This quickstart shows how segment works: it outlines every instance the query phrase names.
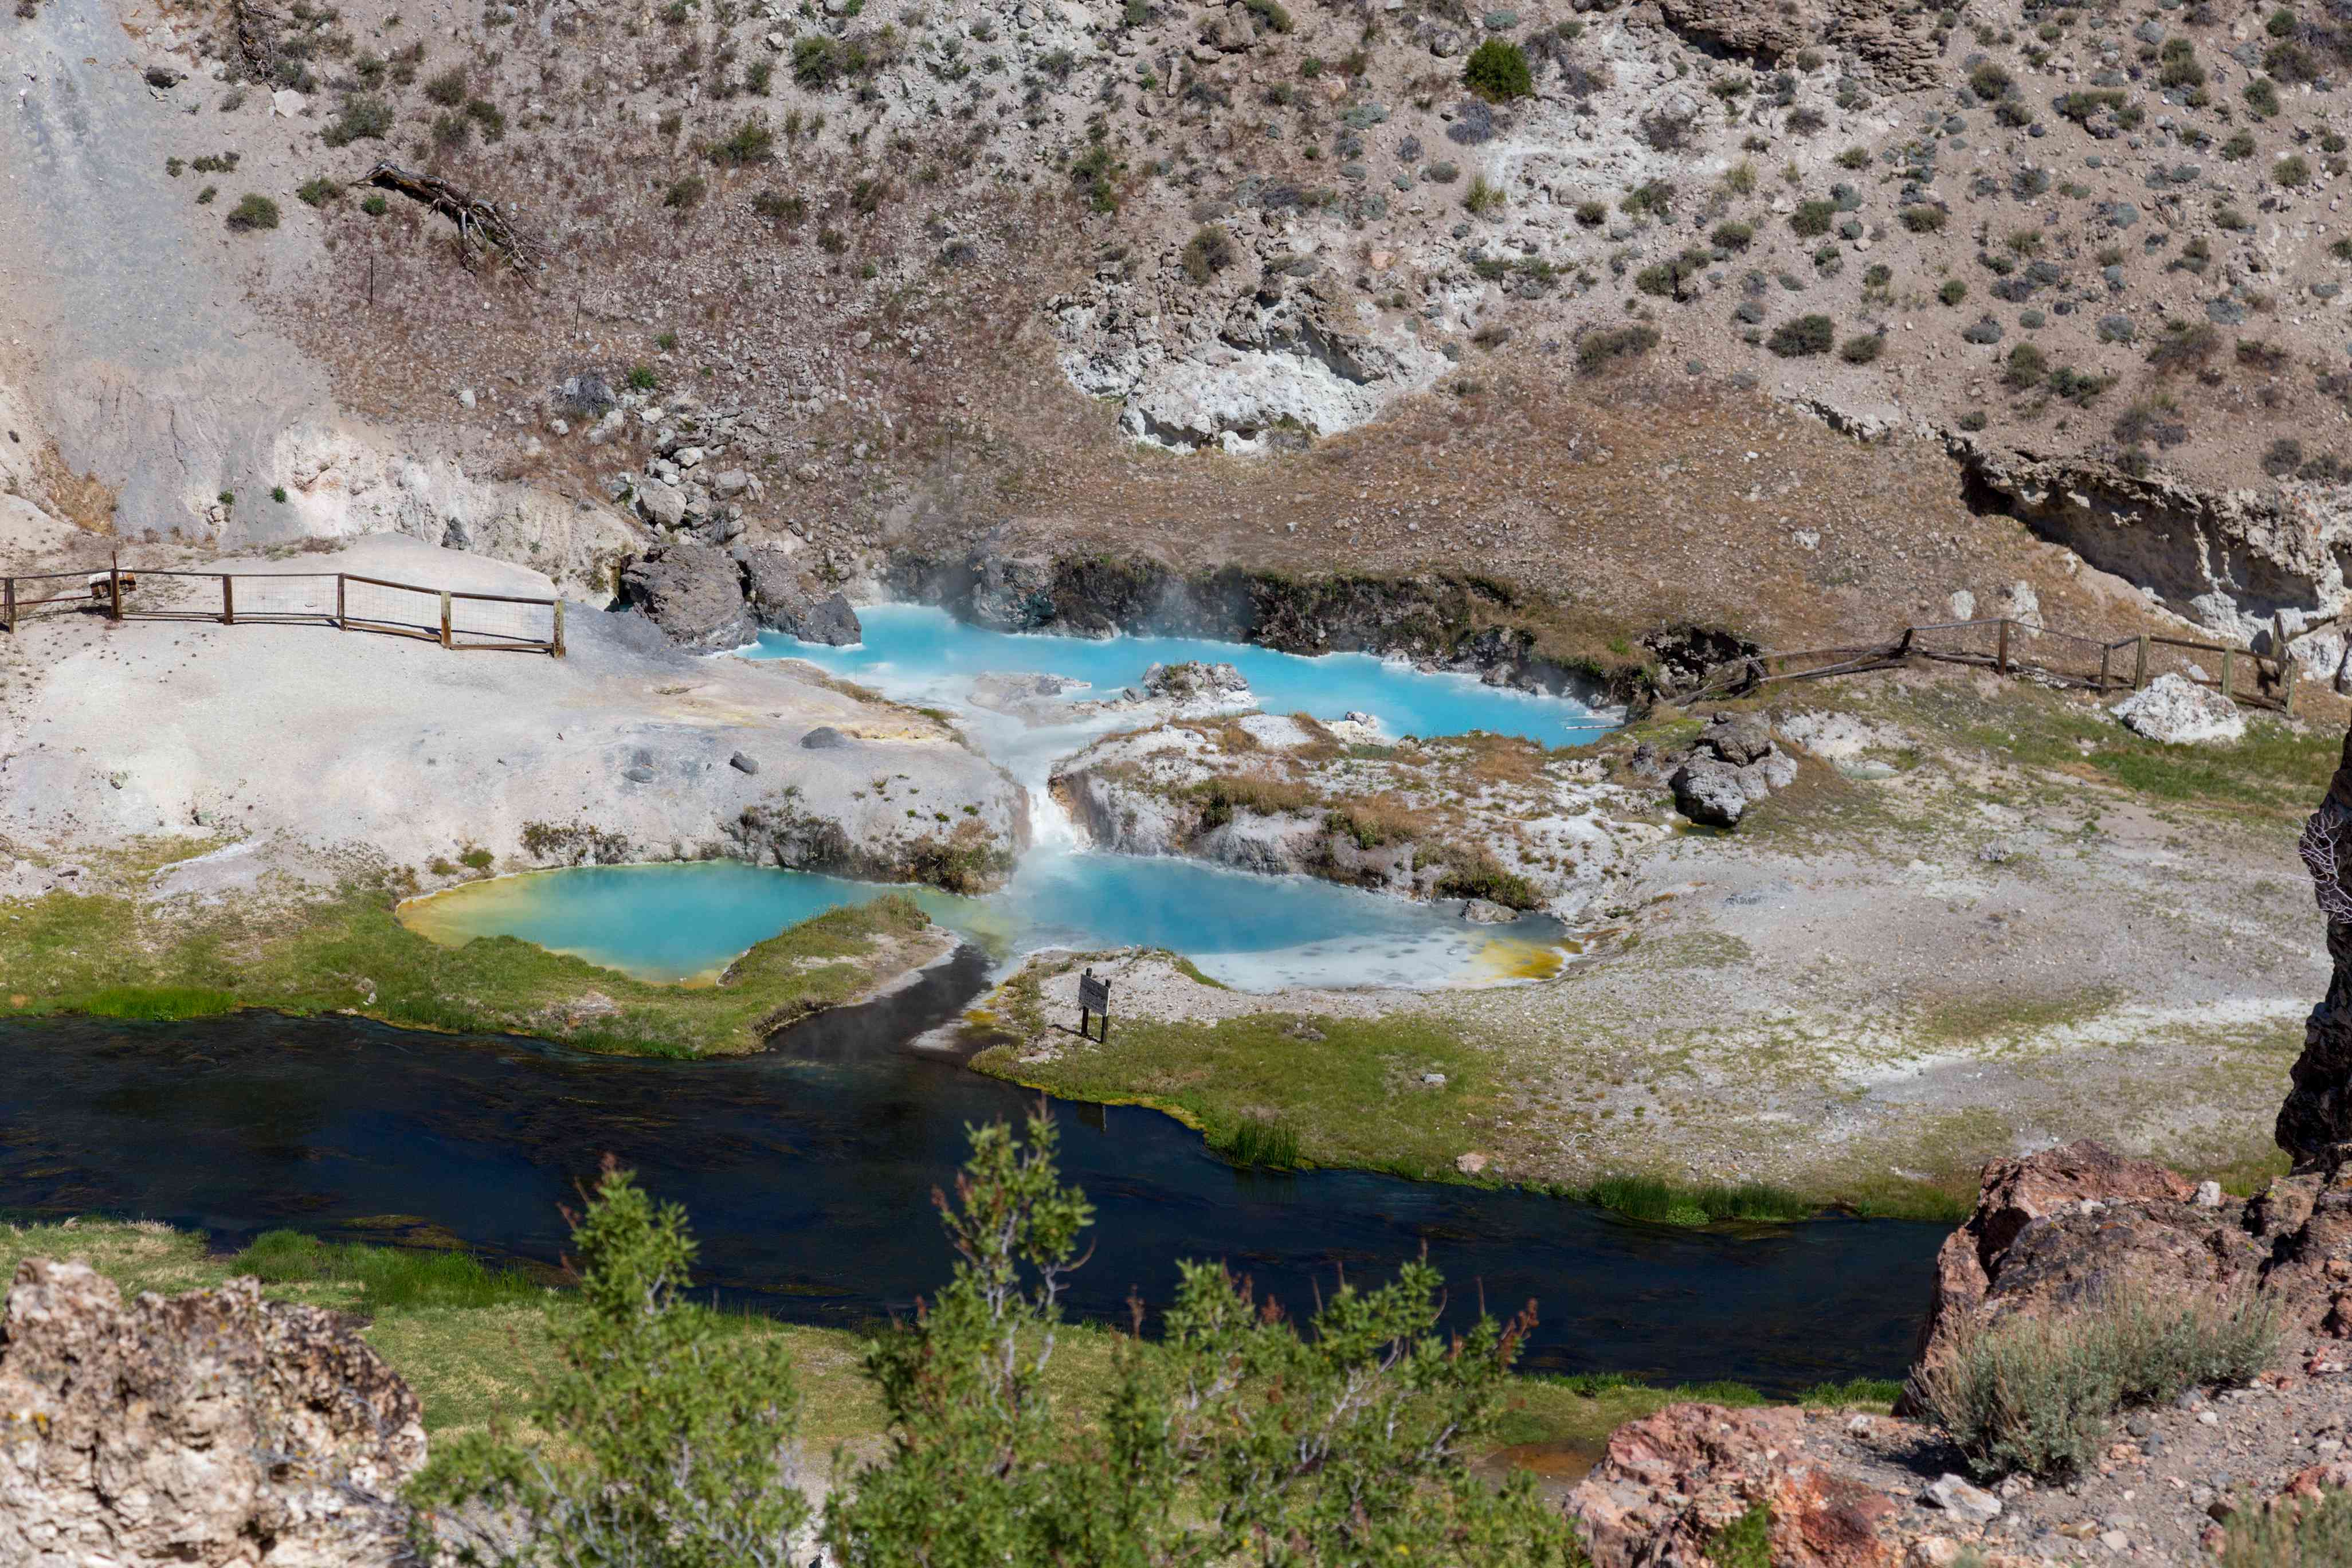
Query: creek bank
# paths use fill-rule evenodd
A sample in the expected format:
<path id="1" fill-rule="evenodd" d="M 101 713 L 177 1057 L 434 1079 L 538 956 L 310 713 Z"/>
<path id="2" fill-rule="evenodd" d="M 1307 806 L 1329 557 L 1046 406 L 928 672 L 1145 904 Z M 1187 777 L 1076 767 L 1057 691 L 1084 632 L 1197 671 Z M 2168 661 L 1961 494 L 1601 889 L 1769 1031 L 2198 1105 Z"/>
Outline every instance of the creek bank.
<path id="1" fill-rule="evenodd" d="M 393 907 L 397 888 L 382 881 L 349 881 L 329 895 L 281 889 L 219 902 L 142 896 L 172 870 L 109 872 L 101 862 L 75 891 L 16 902 L 0 930 L 0 1016 L 78 1014 L 130 1018 L 176 1018 L 247 1009 L 366 1017 L 405 1028 L 529 1036 L 612 1054 L 691 1057 L 753 1052 L 790 1022 L 876 994 L 942 958 L 957 942 L 898 894 L 823 913 L 756 943 L 700 985 L 649 983 L 512 938 L 444 946 L 404 923 Z"/>
<path id="2" fill-rule="evenodd" d="M 887 596 L 943 606 L 959 618 L 996 630 L 1100 637 L 1120 632 L 1180 635 L 1252 644 L 1306 657 L 1342 651 L 1405 657 L 1428 667 L 1471 674 L 1490 684 L 1575 699 L 1592 706 L 1622 706 L 1644 700 L 1649 682 L 1643 664 L 1548 652 L 1535 633 L 1508 624 L 1521 595 L 1498 582 L 1465 574 L 1387 578 L 1339 575 L 1297 577 L 1233 566 L 1186 574 L 1142 556 L 1048 555 L 994 540 L 959 558 L 898 552 L 886 564 L 879 582 Z"/>

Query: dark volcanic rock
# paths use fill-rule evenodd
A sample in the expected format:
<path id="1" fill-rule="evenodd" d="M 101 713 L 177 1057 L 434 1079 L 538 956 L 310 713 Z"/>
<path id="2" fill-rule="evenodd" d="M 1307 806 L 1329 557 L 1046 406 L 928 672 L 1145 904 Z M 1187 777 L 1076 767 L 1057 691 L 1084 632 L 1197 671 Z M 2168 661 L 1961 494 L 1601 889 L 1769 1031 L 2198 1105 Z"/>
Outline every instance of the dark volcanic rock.
<path id="1" fill-rule="evenodd" d="M 2306 824 L 2300 845 L 2303 858 L 2313 878 L 2316 902 L 2326 920 L 2326 941 L 2334 969 L 2326 994 L 2308 1017 L 2305 1049 L 2291 1071 L 2292 1088 L 2275 1121 L 2274 1140 L 2301 1166 L 2324 1160 L 2333 1147 L 2352 1141 L 2352 896 L 2345 883 L 2352 849 L 2352 733 L 2347 734 L 2344 754 L 2325 797 Z"/>
<path id="2" fill-rule="evenodd" d="M 793 565 L 790 557 L 779 550 L 752 551 L 743 571 L 750 605 L 760 625 L 805 642 L 845 647 L 862 641 L 862 626 L 844 594 L 825 588 Z"/>
<path id="3" fill-rule="evenodd" d="M 713 652 L 738 647 L 755 637 L 757 626 L 744 598 L 740 569 L 725 551 L 689 538 L 673 538 L 626 563 L 620 577 L 623 601 L 659 626 L 677 645 L 694 651 Z"/>

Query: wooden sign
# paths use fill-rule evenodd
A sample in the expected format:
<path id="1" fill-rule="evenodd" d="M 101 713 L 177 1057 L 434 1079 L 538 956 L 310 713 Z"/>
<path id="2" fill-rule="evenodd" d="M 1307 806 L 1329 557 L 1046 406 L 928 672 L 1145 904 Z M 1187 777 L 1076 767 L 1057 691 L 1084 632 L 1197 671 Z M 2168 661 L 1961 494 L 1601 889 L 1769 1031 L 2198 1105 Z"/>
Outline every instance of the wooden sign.
<path id="1" fill-rule="evenodd" d="M 1100 1039 L 1107 1044 L 1108 1030 L 1108 1013 L 1110 984 L 1108 978 L 1097 978 L 1089 967 L 1080 975 L 1078 995 L 1081 1006 L 1081 1037 L 1095 1038 L 1090 1028 L 1090 1015 L 1099 1015 L 1101 1021 Z"/>

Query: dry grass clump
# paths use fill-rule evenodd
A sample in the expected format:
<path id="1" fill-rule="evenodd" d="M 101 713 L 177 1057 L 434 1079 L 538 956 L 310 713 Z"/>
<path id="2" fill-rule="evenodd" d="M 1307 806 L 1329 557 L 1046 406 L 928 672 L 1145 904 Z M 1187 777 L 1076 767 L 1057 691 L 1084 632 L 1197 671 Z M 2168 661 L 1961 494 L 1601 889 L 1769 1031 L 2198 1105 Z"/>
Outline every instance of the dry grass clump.
<path id="1" fill-rule="evenodd" d="M 2194 1386 L 2241 1382 L 2270 1363 L 2278 1334 L 2271 1304 L 2246 1297 L 2226 1301 L 2191 1297 L 2158 1298 L 2140 1289 L 2120 1289 L 2060 1315 L 1973 1321 L 1963 1330 L 1948 1359 L 1915 1374 L 1911 1389 L 1918 1403 L 1948 1433 L 1982 1479 L 2021 1471 L 2045 1479 L 2074 1475 L 2093 1463 L 2114 1415 L 2124 1406 L 2164 1402 Z"/>
<path id="2" fill-rule="evenodd" d="M 2263 1512 L 2249 1512 L 2231 1519 L 2219 1559 L 2220 1568 L 2332 1568 L 2352 1562 L 2352 1492 L 2335 1490 L 2305 1502 L 2284 1501 Z"/>

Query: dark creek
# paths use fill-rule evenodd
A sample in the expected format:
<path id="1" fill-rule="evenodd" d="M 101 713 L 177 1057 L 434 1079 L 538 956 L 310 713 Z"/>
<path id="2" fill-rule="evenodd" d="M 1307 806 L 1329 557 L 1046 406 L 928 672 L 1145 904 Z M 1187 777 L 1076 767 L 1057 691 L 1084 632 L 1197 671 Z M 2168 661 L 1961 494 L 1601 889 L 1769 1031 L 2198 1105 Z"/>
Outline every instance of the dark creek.
<path id="1" fill-rule="evenodd" d="M 908 1045 L 970 999 L 982 974 L 969 951 L 894 997 L 811 1019 L 759 1056 L 693 1063 L 598 1058 L 522 1039 L 416 1035 L 350 1019 L 245 1014 L 176 1025 L 64 1019 L 0 1025 L 0 1210 L 32 1218 L 100 1213 L 161 1219 L 233 1244 L 275 1226 L 362 1240 L 446 1237 L 494 1257 L 555 1262 L 567 1236 L 560 1211 L 608 1152 L 688 1210 L 702 1245 L 701 1280 L 727 1297 L 794 1320 L 843 1324 L 909 1310 L 950 1267 L 930 1201 L 962 1157 L 966 1124 L 1024 1114 L 1034 1098 Z M 1531 1370 L 1622 1372 L 1654 1380 L 1738 1379 L 1783 1394 L 1822 1381 L 1899 1374 L 1912 1346 L 1939 1226 L 1836 1219 L 1748 1231 L 1661 1229 L 1545 1197 L 1339 1172 L 1264 1174 L 1230 1168 L 1178 1123 L 1146 1110 L 1058 1105 L 1066 1175 L 1084 1187 L 1099 1213 L 1070 1304 L 1082 1317 L 1124 1322 L 1130 1289 L 1154 1307 L 1169 1299 L 1178 1257 L 1222 1258 L 1301 1313 L 1340 1275 L 1369 1280 L 1424 1249 L 1447 1278 L 1454 1317 L 1539 1303 Z"/>

